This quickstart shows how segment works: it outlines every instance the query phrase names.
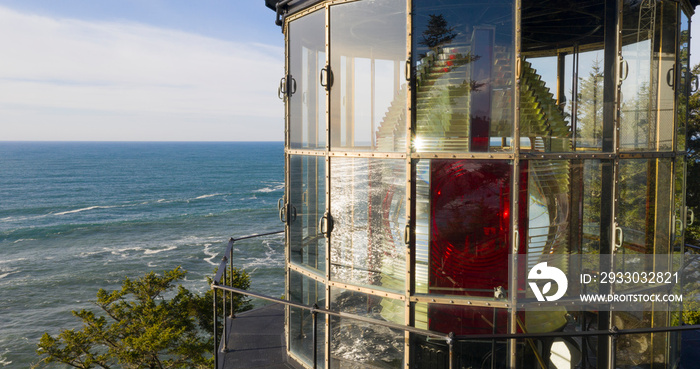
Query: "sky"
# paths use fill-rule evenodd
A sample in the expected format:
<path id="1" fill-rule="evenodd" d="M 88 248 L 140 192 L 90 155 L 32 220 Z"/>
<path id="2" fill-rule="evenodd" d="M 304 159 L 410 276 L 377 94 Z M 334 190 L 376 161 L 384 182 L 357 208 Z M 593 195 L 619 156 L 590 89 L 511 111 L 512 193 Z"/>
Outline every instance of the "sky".
<path id="1" fill-rule="evenodd" d="M 284 104 L 277 97 L 277 86 L 284 73 L 284 36 L 274 23 L 275 13 L 264 6 L 263 0 L 0 0 L 0 127 L 0 141 L 282 141 L 284 132 Z M 700 63 L 700 17 L 695 15 L 691 50 L 695 51 L 692 64 Z"/>
<path id="2" fill-rule="evenodd" d="M 0 119 L 0 140 L 139 141 L 282 141 L 284 132 L 284 104 L 277 98 L 277 86 L 284 73 L 284 36 L 274 23 L 275 13 L 264 6 L 264 0 L 0 0 Z"/>

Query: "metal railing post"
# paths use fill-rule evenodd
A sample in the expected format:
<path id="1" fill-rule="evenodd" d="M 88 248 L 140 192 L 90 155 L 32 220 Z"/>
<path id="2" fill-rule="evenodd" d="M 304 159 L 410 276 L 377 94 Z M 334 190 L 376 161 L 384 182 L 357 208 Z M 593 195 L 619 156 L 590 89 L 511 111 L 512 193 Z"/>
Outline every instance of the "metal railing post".
<path id="1" fill-rule="evenodd" d="M 316 309 L 318 308 L 317 304 L 314 304 L 313 309 L 311 312 L 312 314 L 312 328 L 313 350 L 313 369 L 317 369 L 317 313 Z"/>
<path id="2" fill-rule="evenodd" d="M 610 330 L 611 335 L 610 336 L 610 361 L 609 365 L 610 369 L 615 367 L 616 359 L 617 344 L 618 334 L 618 330 L 616 326 L 613 326 Z"/>
<path id="3" fill-rule="evenodd" d="M 214 353 L 215 369 L 219 369 L 218 350 L 218 342 L 217 327 L 218 323 L 217 312 L 217 289 L 213 287 L 218 283 L 215 280 L 212 287 L 213 291 L 213 327 L 214 349 Z"/>
<path id="4" fill-rule="evenodd" d="M 233 286 L 234 277 L 233 260 L 233 245 L 235 242 L 235 240 L 231 239 L 231 245 L 229 257 L 230 279 L 230 281 L 229 286 Z M 230 297 L 229 295 L 230 303 L 230 317 L 233 318 L 235 317 L 234 307 L 233 292 L 230 292 Z"/>
<path id="5" fill-rule="evenodd" d="M 449 362 L 448 367 L 450 369 L 454 369 L 454 334 L 455 333 L 451 332 L 448 335 L 447 341 L 449 348 L 449 354 L 448 358 Z"/>
<path id="6" fill-rule="evenodd" d="M 228 345 L 227 318 L 226 320 L 227 297 L 227 292 L 223 290 L 222 297 L 222 307 L 223 329 L 222 327 L 223 343 L 222 352 L 226 352 Z M 224 263 L 224 271 L 222 280 L 224 285 L 226 285 L 227 275 L 226 267 Z"/>

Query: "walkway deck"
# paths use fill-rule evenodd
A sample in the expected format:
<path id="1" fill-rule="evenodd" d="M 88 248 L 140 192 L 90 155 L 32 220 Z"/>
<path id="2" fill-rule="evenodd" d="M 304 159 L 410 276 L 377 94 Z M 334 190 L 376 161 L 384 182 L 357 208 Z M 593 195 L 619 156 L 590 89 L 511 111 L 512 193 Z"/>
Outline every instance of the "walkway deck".
<path id="1" fill-rule="evenodd" d="M 274 304 L 237 314 L 235 319 L 227 319 L 227 332 L 229 332 L 228 351 L 224 354 L 220 354 L 220 369 L 252 369 L 256 368 L 273 369 L 294 369 L 286 361 L 286 352 L 284 336 L 284 306 Z"/>

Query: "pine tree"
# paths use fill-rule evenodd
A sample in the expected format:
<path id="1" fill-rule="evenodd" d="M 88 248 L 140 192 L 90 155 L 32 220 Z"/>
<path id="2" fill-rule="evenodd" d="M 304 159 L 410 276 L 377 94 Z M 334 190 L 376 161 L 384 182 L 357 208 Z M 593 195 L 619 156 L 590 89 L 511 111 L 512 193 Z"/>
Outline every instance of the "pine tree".
<path id="1" fill-rule="evenodd" d="M 577 97 L 577 126 L 576 133 L 578 147 L 600 147 L 602 143 L 603 101 L 603 73 L 600 66 L 601 62 L 597 57 L 590 70 L 587 78 L 579 78 L 579 89 Z"/>
<path id="2" fill-rule="evenodd" d="M 426 30 L 422 34 L 423 40 L 418 43 L 435 51 L 439 47 L 450 42 L 457 37 L 457 33 L 454 32 L 454 27 L 448 27 L 448 23 L 443 15 L 436 15 L 430 14 Z"/>
<path id="3" fill-rule="evenodd" d="M 98 313 L 85 309 L 72 312 L 82 323 L 82 328 L 65 330 L 54 336 L 45 333 L 38 344 L 37 354 L 43 357 L 37 366 L 43 366 L 53 363 L 61 363 L 78 369 L 101 368 L 211 368 L 213 363 L 212 291 L 202 296 L 196 295 L 176 283 L 184 278 L 186 272 L 178 267 L 161 275 L 152 272 L 134 280 L 127 278 L 122 282 L 122 289 L 110 292 L 100 289 L 97 294 Z M 235 287 L 248 289 L 250 281 L 246 273 L 234 268 L 233 274 Z M 246 300 L 237 300 L 239 311 L 250 307 Z"/>

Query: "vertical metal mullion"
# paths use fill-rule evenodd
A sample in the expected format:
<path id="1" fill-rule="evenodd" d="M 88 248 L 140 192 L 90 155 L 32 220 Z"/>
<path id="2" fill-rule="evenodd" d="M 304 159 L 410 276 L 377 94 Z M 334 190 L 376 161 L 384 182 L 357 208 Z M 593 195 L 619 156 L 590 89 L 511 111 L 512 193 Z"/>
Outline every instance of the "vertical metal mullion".
<path id="1" fill-rule="evenodd" d="M 376 150 L 375 119 L 375 115 L 376 83 L 376 66 L 374 54 L 372 51 L 370 62 L 370 129 L 370 140 L 371 150 Z"/>
<path id="2" fill-rule="evenodd" d="M 675 69 L 673 87 L 674 85 L 673 102 L 674 112 L 673 117 L 674 125 L 673 123 L 672 151 L 676 152 L 678 143 L 678 128 L 679 122 L 677 113 L 679 110 L 679 96 L 685 88 L 680 83 L 681 79 L 682 69 L 680 54 L 681 25 L 682 21 L 682 12 L 680 3 L 676 5 L 676 16 L 675 39 L 674 52 L 675 54 L 674 71 Z M 675 170 L 674 174 L 673 178 L 675 178 Z M 674 223 L 672 227 L 676 227 Z M 674 196 L 675 198 L 675 191 Z"/>
<path id="3" fill-rule="evenodd" d="M 578 138 L 577 133 L 578 118 L 577 120 L 578 108 L 578 82 L 579 60 L 579 45 L 575 44 L 572 53 L 572 87 L 571 110 L 572 132 L 572 147 L 574 152 L 578 151 L 577 150 L 577 144 Z"/>
<path id="4" fill-rule="evenodd" d="M 600 216 L 600 254 L 612 254 L 615 234 L 616 213 L 615 204 L 618 198 L 616 180 L 619 164 L 617 157 L 619 150 L 619 93 L 620 85 L 619 72 L 620 62 L 622 57 L 620 44 L 622 21 L 623 0 L 606 0 L 604 11 L 604 50 L 603 127 L 603 152 L 609 154 L 607 159 L 601 161 L 601 176 L 602 188 Z M 615 347 L 611 336 L 600 337 L 598 341 L 597 356 L 598 360 L 597 367 L 614 367 L 614 353 Z M 598 330 L 609 330 L 612 324 L 612 312 L 600 309 L 598 319 Z M 606 258 L 601 258 L 601 270 L 611 270 L 613 260 Z M 600 293 L 605 294 L 610 293 L 610 285 L 605 285 Z"/>
<path id="5" fill-rule="evenodd" d="M 326 133 L 325 164 L 326 174 L 325 181 L 326 195 L 326 214 L 330 219 L 331 209 L 331 169 L 329 152 L 331 147 L 331 128 L 330 111 L 331 107 L 330 90 L 330 81 L 329 87 L 326 91 Z M 330 232 L 327 231 L 325 236 L 326 242 L 325 299 L 325 308 L 330 310 L 330 273 L 331 267 L 330 263 L 331 247 L 331 239 Z M 325 27 L 325 40 L 326 64 L 330 70 L 331 53 L 330 44 L 330 8 L 328 2 L 324 7 L 326 24 Z M 330 316 L 325 313 L 325 343 L 324 347 L 325 361 L 324 368 L 330 369 L 330 351 L 331 337 Z"/>
<path id="6" fill-rule="evenodd" d="M 514 29 L 514 71 L 513 75 L 515 79 L 513 95 L 513 134 L 512 143 L 514 154 L 511 183 L 511 233 L 511 260 L 517 260 L 518 248 L 524 246 L 519 245 L 520 236 L 518 227 L 519 217 L 520 159 L 520 74 L 522 59 L 521 48 L 522 20 L 522 0 L 515 0 L 513 5 Z M 508 332 L 513 334 L 517 333 L 517 312 L 516 308 L 517 298 L 517 263 L 511 263 L 508 297 L 509 301 L 509 317 L 507 323 Z M 517 339 L 509 339 L 507 343 L 507 358 L 508 368 L 515 369 L 517 361 Z"/>
<path id="7" fill-rule="evenodd" d="M 565 100 L 565 73 L 566 65 L 565 61 L 566 53 L 562 52 L 557 52 L 557 95 L 556 100 L 558 105 L 561 107 L 561 105 Z M 562 107 L 562 111 L 564 110 Z"/>
<path id="8" fill-rule="evenodd" d="M 686 199 L 687 185 L 687 158 L 684 154 L 683 156 L 677 156 L 676 160 L 680 160 L 682 162 L 683 170 L 682 191 L 681 198 L 680 215 L 682 223 L 681 224 L 682 229 L 681 236 L 681 244 L 680 253 L 682 257 L 685 253 L 685 237 L 687 226 L 687 203 Z"/>
<path id="9" fill-rule="evenodd" d="M 285 186 L 283 204 L 285 206 L 290 193 L 290 156 L 287 152 L 291 142 L 290 135 L 290 104 L 289 102 L 290 96 L 285 97 L 285 153 L 284 157 L 285 163 L 284 175 L 285 181 Z M 289 265 L 290 267 L 291 242 L 289 229 L 289 225 L 285 222 L 285 235 L 284 239 L 285 245 L 285 295 L 287 300 L 290 300 L 291 295 L 290 292 L 291 286 Z M 289 22 L 285 21 L 284 27 L 285 47 L 285 75 L 290 75 L 290 52 Z M 291 341 L 289 325 L 291 318 L 290 316 L 291 312 L 289 306 L 285 305 L 285 338 L 287 355 L 289 355 L 291 348 Z"/>
<path id="10" fill-rule="evenodd" d="M 415 256 L 415 232 L 415 220 L 416 212 L 414 199 L 416 190 L 415 181 L 415 172 L 413 168 L 413 162 L 411 158 L 412 127 L 413 123 L 412 106 L 412 96 L 414 91 L 412 87 L 413 82 L 412 65 L 412 0 L 406 0 L 406 59 L 404 75 L 407 90 L 406 99 L 405 123 L 406 127 L 405 147 L 406 157 L 406 189 L 405 193 L 406 197 L 406 224 L 408 236 L 405 252 L 405 268 L 406 272 L 405 277 L 405 300 L 404 307 L 405 311 L 404 322 L 405 326 L 410 326 L 413 322 L 413 314 L 411 306 L 410 298 L 414 291 L 415 271 L 413 267 Z M 411 368 L 411 334 L 408 332 L 404 332 L 404 360 L 405 368 Z"/>

